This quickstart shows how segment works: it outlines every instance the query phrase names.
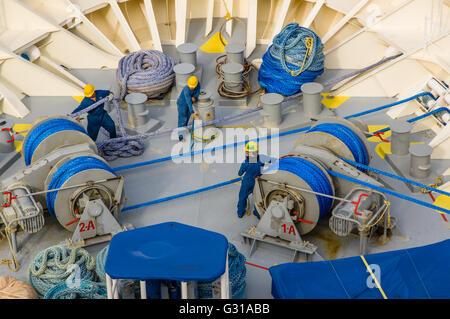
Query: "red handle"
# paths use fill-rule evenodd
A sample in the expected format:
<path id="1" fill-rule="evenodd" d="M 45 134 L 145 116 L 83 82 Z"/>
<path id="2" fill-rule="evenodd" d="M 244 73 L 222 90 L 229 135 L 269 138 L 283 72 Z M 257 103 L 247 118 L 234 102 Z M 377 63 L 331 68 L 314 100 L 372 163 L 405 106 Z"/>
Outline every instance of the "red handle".
<path id="1" fill-rule="evenodd" d="M 13 197 L 11 192 L 10 191 L 7 191 L 3 192 L 3 195 L 8 195 L 8 203 L 7 203 L 1 206 L 4 207 L 9 207 L 11 204 L 12 200 L 17 198 L 17 195 L 16 195 Z"/>
<path id="2" fill-rule="evenodd" d="M 16 141 L 14 139 L 14 135 L 10 128 L 2 128 L 1 132 L 2 131 L 5 131 L 6 130 L 10 133 L 11 139 L 6 142 L 9 143 Z"/>
<path id="3" fill-rule="evenodd" d="M 379 137 L 382 142 L 389 142 L 388 140 L 384 139 L 383 139 L 381 135 L 385 133 L 386 132 L 377 132 L 373 133 L 373 135 Z"/>
<path id="4" fill-rule="evenodd" d="M 362 197 L 368 197 L 368 194 L 363 193 L 359 195 L 357 202 L 351 202 L 356 205 L 355 206 L 354 213 L 357 215 L 361 216 L 362 214 L 358 212 L 357 211 L 359 205 L 362 199 Z"/>

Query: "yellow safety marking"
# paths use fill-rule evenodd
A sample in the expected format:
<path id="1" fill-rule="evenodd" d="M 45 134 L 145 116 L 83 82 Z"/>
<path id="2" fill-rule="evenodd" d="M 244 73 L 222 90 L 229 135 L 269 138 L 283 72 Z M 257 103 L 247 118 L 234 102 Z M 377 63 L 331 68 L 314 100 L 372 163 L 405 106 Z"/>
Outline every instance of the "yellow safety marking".
<path id="1" fill-rule="evenodd" d="M 380 142 L 375 148 L 376 153 L 380 156 L 380 158 L 384 159 L 386 154 L 392 154 L 391 149 L 391 143 L 385 142 Z M 425 142 L 412 142 L 414 143 L 410 143 L 410 145 L 417 144 L 422 144 Z"/>
<path id="2" fill-rule="evenodd" d="M 322 93 L 322 97 L 323 95 L 324 97 L 322 101 L 322 104 L 326 106 L 327 108 L 334 109 L 338 107 L 350 98 L 351 97 L 341 96 L 335 96 L 331 98 L 327 98 L 328 95 L 330 95 L 330 93 Z"/>
<path id="3" fill-rule="evenodd" d="M 224 44 L 227 45 L 228 43 L 220 33 L 221 32 L 217 32 L 208 40 L 201 46 L 200 45 L 200 50 L 201 50 L 207 53 L 222 53 L 226 52 Z"/>
<path id="4" fill-rule="evenodd" d="M 12 128 L 13 131 L 16 132 L 22 132 L 21 135 L 25 136 L 27 133 L 28 132 L 23 132 L 29 130 L 31 128 L 32 124 L 15 124 Z"/>
<path id="5" fill-rule="evenodd" d="M 360 255 L 360 256 L 364 263 L 366 267 L 368 272 L 369 272 L 377 287 L 382 295 L 384 299 L 388 299 L 386 295 L 380 285 L 378 281 L 373 273 L 371 268 L 368 264 L 366 260 L 363 255 Z"/>
<path id="6" fill-rule="evenodd" d="M 450 210 L 450 197 L 446 195 L 442 195 L 438 197 L 437 197 L 434 202 L 433 204 L 444 209 Z M 444 215 L 447 213 L 436 210 L 439 213 L 443 215 Z"/>
<path id="7" fill-rule="evenodd" d="M 22 149 L 22 146 L 23 142 L 21 141 L 14 141 L 14 144 L 16 152 L 20 153 Z"/>
<path id="8" fill-rule="evenodd" d="M 374 133 L 386 128 L 390 126 L 388 125 L 368 125 L 368 129 L 370 133 Z M 372 136 L 366 139 L 369 141 L 372 142 L 380 142 L 380 138 L 377 136 Z M 391 136 L 391 130 L 384 132 L 380 136 L 384 139 L 386 139 Z"/>
<path id="9" fill-rule="evenodd" d="M 79 103 L 81 103 L 84 98 L 84 96 L 71 96 Z"/>

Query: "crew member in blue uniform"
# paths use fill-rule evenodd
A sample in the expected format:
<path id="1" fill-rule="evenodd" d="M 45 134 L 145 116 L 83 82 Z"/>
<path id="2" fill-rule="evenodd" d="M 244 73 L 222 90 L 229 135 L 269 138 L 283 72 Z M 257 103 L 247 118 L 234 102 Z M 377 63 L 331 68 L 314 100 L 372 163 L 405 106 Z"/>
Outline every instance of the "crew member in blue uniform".
<path id="1" fill-rule="evenodd" d="M 239 201 L 237 207 L 237 213 L 240 218 L 245 214 L 247 206 L 247 199 L 250 194 L 252 194 L 255 184 L 255 179 L 261 175 L 261 170 L 264 165 L 260 160 L 258 153 L 258 145 L 255 141 L 251 141 L 246 144 L 245 148 L 246 154 L 246 160 L 242 163 L 238 173 L 239 177 L 240 176 L 244 175 L 242 179 L 241 186 L 239 193 Z M 259 220 L 260 216 L 254 207 L 253 213 Z"/>
<path id="2" fill-rule="evenodd" d="M 183 89 L 177 100 L 178 118 L 178 127 L 183 127 L 187 126 L 190 118 L 194 118 L 195 113 L 191 104 L 197 100 L 200 93 L 200 85 L 196 76 L 191 76 L 188 80 L 187 85 Z M 179 140 L 182 141 L 183 139 L 183 135 L 179 134 Z"/>
<path id="3" fill-rule="evenodd" d="M 87 118 L 88 122 L 87 131 L 89 136 L 95 141 L 97 138 L 100 128 L 103 127 L 109 132 L 110 138 L 114 138 L 117 136 L 116 133 L 115 123 L 114 122 L 104 108 L 104 104 L 103 104 L 88 112 Z M 82 111 L 96 102 L 110 95 L 110 91 L 106 90 L 95 90 L 94 85 L 89 84 L 84 87 L 84 96 L 85 96 L 80 104 L 72 113 L 73 114 Z"/>

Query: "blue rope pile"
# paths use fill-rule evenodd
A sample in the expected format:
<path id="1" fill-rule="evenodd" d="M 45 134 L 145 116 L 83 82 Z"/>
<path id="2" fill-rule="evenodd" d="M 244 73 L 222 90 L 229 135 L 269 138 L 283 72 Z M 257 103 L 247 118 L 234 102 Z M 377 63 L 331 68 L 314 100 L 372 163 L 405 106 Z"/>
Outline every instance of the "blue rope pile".
<path id="1" fill-rule="evenodd" d="M 51 289 L 60 284 L 70 282 L 71 278 L 75 281 L 73 286 L 86 291 L 90 289 L 86 282 L 84 286 L 77 285 L 77 280 L 92 282 L 96 281 L 95 264 L 95 260 L 85 249 L 79 248 L 70 248 L 60 245 L 52 246 L 40 252 L 34 259 L 29 268 L 29 278 L 31 284 L 41 297 L 46 295 Z M 63 294 L 66 289 L 60 286 L 52 293 Z M 70 298 L 74 297 L 72 294 Z"/>
<path id="2" fill-rule="evenodd" d="M 107 293 L 105 284 L 101 283 L 94 282 L 86 280 L 81 280 L 78 285 L 72 286 L 68 286 L 66 282 L 62 282 L 48 290 L 43 299 L 107 299 Z"/>
<path id="3" fill-rule="evenodd" d="M 42 123 L 36 127 L 27 135 L 26 140 L 23 146 L 23 154 L 26 165 L 30 165 L 33 154 L 36 149 L 42 141 L 51 135 L 57 132 L 64 131 L 76 131 L 81 132 L 87 135 L 87 133 L 84 128 L 80 125 L 70 120 L 66 119 L 53 119 Z"/>
<path id="4" fill-rule="evenodd" d="M 365 146 L 363 142 L 352 130 L 345 126 L 341 124 L 333 123 L 325 123 L 314 126 L 307 132 L 322 132 L 327 133 L 336 137 L 340 140 L 345 143 L 350 150 L 356 162 L 366 165 L 368 165 L 369 161 L 369 155 Z"/>
<path id="5" fill-rule="evenodd" d="M 285 157 L 276 162 L 269 167 L 266 172 L 268 172 L 276 169 L 286 171 L 296 175 L 306 182 L 314 192 L 333 196 L 333 189 L 329 180 L 320 168 L 307 160 L 297 157 Z M 332 199 L 324 196 L 316 195 L 320 211 L 319 218 L 325 217 L 331 209 Z"/>
<path id="6" fill-rule="evenodd" d="M 56 172 L 53 176 L 49 184 L 48 189 L 49 190 L 60 188 L 69 178 L 78 173 L 85 170 L 92 169 L 102 169 L 110 172 L 117 176 L 117 174 L 105 163 L 99 159 L 94 157 L 86 156 L 80 156 L 69 161 L 62 165 Z M 51 215 L 56 218 L 55 211 L 54 202 L 57 195 L 58 191 L 48 192 L 46 197 L 47 203 L 47 207 Z"/>
<path id="7" fill-rule="evenodd" d="M 229 278 L 231 289 L 231 293 L 232 299 L 242 299 L 245 297 L 246 279 L 246 268 L 245 263 L 246 259 L 236 248 L 233 244 L 229 243 L 228 246 L 228 256 Z M 209 299 L 213 297 L 213 282 L 198 281 L 197 286 L 198 297 L 201 299 Z"/>
<path id="8" fill-rule="evenodd" d="M 128 92 L 139 92 L 144 93 L 151 98 L 156 98 L 166 93 L 171 87 L 175 78 L 175 74 L 173 70 L 174 62 L 172 58 L 157 50 L 139 50 L 121 58 L 119 62 L 117 73 L 117 79 L 119 83 L 121 91 L 120 99 L 123 99 Z"/>
<path id="9" fill-rule="evenodd" d="M 106 278 L 105 267 L 106 260 L 109 248 L 109 245 L 107 245 L 97 254 L 96 259 L 96 268 L 95 270 L 100 281 L 105 282 L 106 282 Z"/>
<path id="10" fill-rule="evenodd" d="M 311 82 L 324 71 L 324 62 L 323 45 L 319 37 L 311 30 L 300 26 L 296 23 L 290 23 L 283 28 L 279 34 L 274 37 L 273 43 L 268 49 L 262 58 L 263 62 L 259 70 L 258 76 L 258 80 L 261 86 L 268 92 L 279 93 L 286 96 L 292 95 L 300 91 L 301 85 L 308 82 Z"/>

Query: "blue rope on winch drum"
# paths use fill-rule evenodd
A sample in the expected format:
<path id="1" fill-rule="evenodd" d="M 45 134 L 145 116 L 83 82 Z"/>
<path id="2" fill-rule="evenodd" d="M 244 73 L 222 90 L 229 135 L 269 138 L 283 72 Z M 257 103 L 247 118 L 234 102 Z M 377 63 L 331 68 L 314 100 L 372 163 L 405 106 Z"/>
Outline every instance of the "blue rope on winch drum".
<path id="1" fill-rule="evenodd" d="M 49 184 L 48 190 L 60 188 L 69 178 L 80 172 L 91 169 L 102 169 L 112 173 L 116 176 L 118 175 L 105 163 L 99 159 L 94 157 L 88 156 L 80 156 L 69 161 L 62 165 L 56 172 L 53 176 Z M 59 191 L 55 191 L 53 192 L 48 192 L 46 197 L 48 210 L 52 216 L 56 218 L 54 207 L 54 202 Z"/>
<path id="2" fill-rule="evenodd" d="M 364 165 L 368 165 L 369 161 L 369 155 L 363 141 L 352 130 L 345 126 L 341 124 L 335 123 L 324 123 L 315 126 L 310 129 L 307 133 L 312 132 L 322 132 L 327 133 L 336 137 L 344 143 L 348 147 L 352 154 L 356 162 L 360 163 Z"/>
<path id="3" fill-rule="evenodd" d="M 66 119 L 53 119 L 48 121 L 44 122 L 36 127 L 27 135 L 26 140 L 23 146 L 23 154 L 26 165 L 30 165 L 32 157 L 34 152 L 41 142 L 45 140 L 48 137 L 57 132 L 64 131 L 77 131 L 88 135 L 84 128 L 80 125 L 70 120 Z"/>
<path id="4" fill-rule="evenodd" d="M 314 192 L 333 196 L 333 190 L 330 181 L 320 168 L 311 162 L 301 158 L 295 157 L 285 157 L 270 166 L 264 173 L 275 170 L 287 171 L 299 177 L 307 183 Z M 320 213 L 319 215 L 319 219 L 324 217 L 330 211 L 332 203 L 332 199 L 324 196 L 316 195 L 318 201 Z"/>

